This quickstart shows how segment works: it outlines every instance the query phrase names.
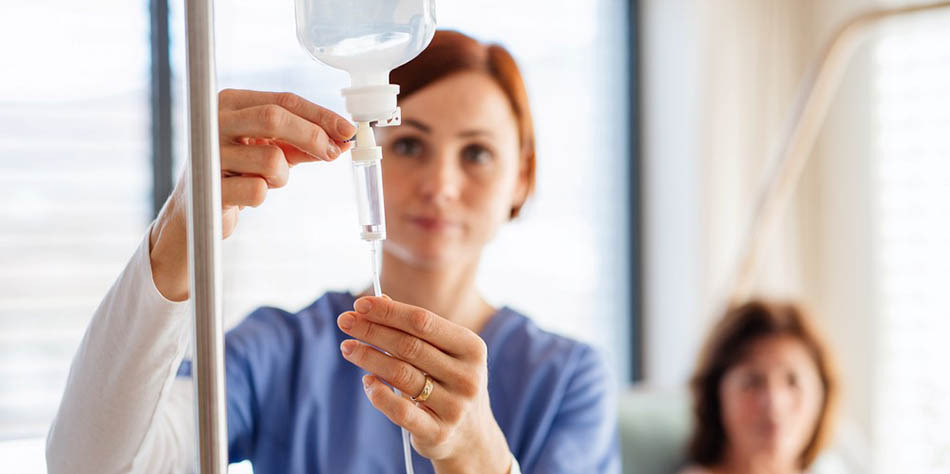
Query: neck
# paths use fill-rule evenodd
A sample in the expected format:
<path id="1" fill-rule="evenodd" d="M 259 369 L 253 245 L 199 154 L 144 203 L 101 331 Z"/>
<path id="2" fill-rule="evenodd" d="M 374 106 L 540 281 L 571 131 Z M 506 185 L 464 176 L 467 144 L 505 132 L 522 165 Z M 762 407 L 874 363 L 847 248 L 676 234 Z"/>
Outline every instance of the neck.
<path id="1" fill-rule="evenodd" d="M 467 262 L 428 268 L 414 265 L 384 250 L 382 260 L 381 286 L 384 293 L 396 301 L 423 308 L 478 333 L 496 310 L 482 299 L 475 286 L 475 280 L 479 259 L 476 257 Z"/>
<path id="2" fill-rule="evenodd" d="M 726 457 L 721 466 L 716 472 L 732 474 L 800 474 L 801 470 L 796 465 L 794 461 L 783 461 L 773 456 L 767 455 L 748 454 L 738 453 L 730 449 L 727 453 Z"/>

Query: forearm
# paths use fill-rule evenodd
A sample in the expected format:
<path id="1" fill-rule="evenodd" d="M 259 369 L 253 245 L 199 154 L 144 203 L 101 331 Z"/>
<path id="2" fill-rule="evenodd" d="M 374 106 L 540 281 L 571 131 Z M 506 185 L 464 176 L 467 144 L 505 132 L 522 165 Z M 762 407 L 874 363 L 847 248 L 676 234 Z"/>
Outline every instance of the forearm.
<path id="1" fill-rule="evenodd" d="M 152 226 L 149 233 L 149 259 L 154 285 L 161 295 L 169 300 L 178 302 L 186 300 L 189 295 L 189 281 L 187 251 L 187 224 L 185 220 L 186 210 L 181 208 L 184 203 L 182 185 L 180 181 L 173 194 L 166 202 L 158 217 Z"/>
<path id="2" fill-rule="evenodd" d="M 187 303 L 174 303 L 163 298 L 154 287 L 149 267 L 147 241 L 143 243 L 96 310 L 73 361 L 61 404 L 48 436 L 47 457 L 49 472 L 81 473 L 85 472 L 110 473 L 128 470 L 155 418 L 163 393 L 168 390 L 186 348 L 188 331 Z"/>

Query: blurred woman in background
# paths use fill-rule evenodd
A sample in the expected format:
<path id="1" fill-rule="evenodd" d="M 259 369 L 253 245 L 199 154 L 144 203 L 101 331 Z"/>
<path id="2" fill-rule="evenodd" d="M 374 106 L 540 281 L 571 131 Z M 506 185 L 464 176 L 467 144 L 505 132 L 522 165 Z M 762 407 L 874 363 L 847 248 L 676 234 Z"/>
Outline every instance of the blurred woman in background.
<path id="1" fill-rule="evenodd" d="M 700 362 L 691 382 L 694 406 L 694 432 L 688 446 L 688 466 L 680 474 L 790 474 L 804 472 L 810 467 L 830 437 L 839 383 L 829 350 L 802 310 L 794 304 L 754 301 L 730 310 L 714 328 L 701 353 Z"/>

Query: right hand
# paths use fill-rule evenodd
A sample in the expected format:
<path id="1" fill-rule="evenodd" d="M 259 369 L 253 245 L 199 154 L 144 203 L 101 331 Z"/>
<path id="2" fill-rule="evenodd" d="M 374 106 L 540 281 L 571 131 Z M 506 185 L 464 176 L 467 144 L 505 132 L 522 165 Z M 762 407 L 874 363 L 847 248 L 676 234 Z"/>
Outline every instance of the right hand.
<path id="1" fill-rule="evenodd" d="M 355 127 L 343 117 L 293 94 L 228 89 L 219 92 L 219 132 L 220 136 L 222 219 L 223 238 L 227 238 L 237 225 L 239 212 L 246 206 L 256 207 L 263 203 L 268 189 L 283 187 L 287 182 L 290 168 L 299 163 L 315 161 L 332 161 L 349 148 L 348 140 L 356 133 Z M 184 173 L 155 221 L 150 234 L 150 257 L 153 281 L 163 296 L 173 301 L 182 301 L 188 298 L 189 288 L 187 252 L 187 197 Z"/>

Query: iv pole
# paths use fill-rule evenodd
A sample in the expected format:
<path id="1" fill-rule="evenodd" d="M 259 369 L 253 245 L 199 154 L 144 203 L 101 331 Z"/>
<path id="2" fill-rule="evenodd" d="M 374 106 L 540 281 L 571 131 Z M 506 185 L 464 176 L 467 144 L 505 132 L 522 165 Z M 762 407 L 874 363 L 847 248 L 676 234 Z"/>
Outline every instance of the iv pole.
<path id="1" fill-rule="evenodd" d="M 736 270 L 732 291 L 727 300 L 727 307 L 737 305 L 750 298 L 766 244 L 774 233 L 780 214 L 787 208 L 788 202 L 800 179 L 801 174 L 811 155 L 811 149 L 824 120 L 827 111 L 841 81 L 845 69 L 854 52 L 871 28 L 886 20 L 944 9 L 950 9 L 950 0 L 932 3 L 875 10 L 860 15 L 845 23 L 831 39 L 793 110 L 792 126 L 785 134 L 773 169 L 758 199 L 754 216 Z"/>
<path id="2" fill-rule="evenodd" d="M 225 404 L 224 340 L 223 335 L 221 293 L 220 245 L 222 235 L 221 212 L 221 179 L 218 137 L 217 92 L 214 56 L 213 0 L 185 0 L 185 15 L 189 128 L 189 158 L 190 164 L 188 180 L 189 211 L 188 242 L 189 267 L 195 331 L 193 376 L 197 406 L 196 426 L 197 440 L 196 472 L 203 474 L 225 474 L 227 467 L 227 434 Z"/>

